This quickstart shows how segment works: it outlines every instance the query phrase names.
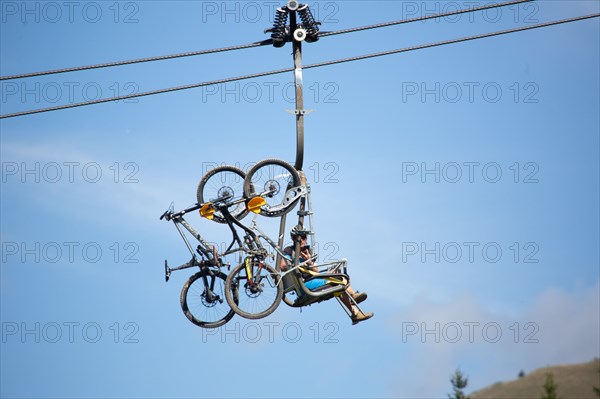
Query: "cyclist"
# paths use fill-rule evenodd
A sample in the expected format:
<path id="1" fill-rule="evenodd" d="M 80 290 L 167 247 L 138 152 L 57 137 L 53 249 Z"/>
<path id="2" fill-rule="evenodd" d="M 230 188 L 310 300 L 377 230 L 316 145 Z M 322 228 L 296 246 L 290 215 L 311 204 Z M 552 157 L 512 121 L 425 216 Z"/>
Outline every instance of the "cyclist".
<path id="1" fill-rule="evenodd" d="M 358 304 L 367 299 L 367 293 L 363 292 L 358 292 L 349 286 L 344 293 L 340 295 L 341 302 L 348 308 L 351 314 L 351 319 L 353 325 L 370 318 L 375 315 L 371 312 L 364 312 L 352 303 L 351 298 Z M 300 245 L 301 249 L 299 256 L 299 262 L 304 262 L 312 257 L 310 250 L 306 245 L 307 239 L 305 233 L 300 230 L 299 226 L 294 226 L 290 232 L 293 243 L 299 237 L 301 241 Z M 316 278 L 304 283 L 307 288 L 312 291 L 322 286 L 327 284 L 326 279 L 320 278 Z M 294 245 L 284 248 L 284 254 L 289 260 L 294 260 Z M 282 270 L 287 270 L 286 261 L 282 259 L 280 266 Z M 315 262 L 309 261 L 306 266 L 313 266 Z M 315 268 L 310 268 L 314 271 L 319 271 Z"/>

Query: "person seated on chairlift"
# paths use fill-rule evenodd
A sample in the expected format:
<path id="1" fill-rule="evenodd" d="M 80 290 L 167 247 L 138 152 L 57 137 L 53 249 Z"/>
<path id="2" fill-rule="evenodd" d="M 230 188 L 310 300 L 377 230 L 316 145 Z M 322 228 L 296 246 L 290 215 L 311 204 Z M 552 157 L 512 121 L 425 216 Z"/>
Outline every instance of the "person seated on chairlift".
<path id="1" fill-rule="evenodd" d="M 370 318 L 374 315 L 372 312 L 362 312 L 357 306 L 353 304 L 350 298 L 354 299 L 357 305 L 367 299 L 367 292 L 356 292 L 352 287 L 349 286 L 340 296 L 341 301 L 351 313 L 351 319 L 353 325 Z M 306 246 L 307 242 L 307 236 L 300 230 L 299 226 L 294 226 L 290 232 L 293 243 L 299 237 L 301 241 L 301 250 L 299 256 L 299 262 L 301 263 L 306 261 L 312 257 L 309 247 Z M 315 278 L 303 283 L 311 292 L 327 284 L 327 280 L 322 278 Z M 288 259 L 293 261 L 294 257 L 294 244 L 283 249 L 284 254 Z M 286 261 L 282 259 L 280 266 L 282 270 L 287 270 Z M 314 265 L 314 261 L 310 261 L 305 264 L 310 267 Z M 310 269 L 318 273 L 318 268 L 314 267 Z"/>

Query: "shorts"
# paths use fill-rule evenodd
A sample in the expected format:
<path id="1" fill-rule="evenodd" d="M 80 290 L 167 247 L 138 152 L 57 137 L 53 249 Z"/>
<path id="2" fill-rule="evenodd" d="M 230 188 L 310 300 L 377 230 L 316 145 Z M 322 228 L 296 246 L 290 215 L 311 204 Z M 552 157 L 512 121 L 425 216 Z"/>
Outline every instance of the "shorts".
<path id="1" fill-rule="evenodd" d="M 319 278 L 315 278 L 317 279 L 314 279 L 304 283 L 306 287 L 310 290 L 313 290 L 320 287 L 325 285 L 327 282 L 323 279 Z"/>

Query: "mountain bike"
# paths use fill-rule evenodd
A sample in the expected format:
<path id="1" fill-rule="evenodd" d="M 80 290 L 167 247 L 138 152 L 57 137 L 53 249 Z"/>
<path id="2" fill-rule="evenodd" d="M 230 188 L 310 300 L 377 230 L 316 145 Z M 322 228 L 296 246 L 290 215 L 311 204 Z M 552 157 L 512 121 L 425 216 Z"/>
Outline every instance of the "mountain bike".
<path id="1" fill-rule="evenodd" d="M 186 317 L 197 326 L 205 328 L 216 328 L 228 322 L 236 314 L 225 300 L 225 286 L 226 274 L 219 269 L 227 265 L 223 263 L 222 258 L 218 255 L 215 247 L 206 242 L 200 234 L 182 217 L 188 213 L 199 209 L 198 205 L 174 213 L 173 203 L 169 208 L 160 218 L 173 222 L 191 254 L 191 260 L 175 268 L 170 268 L 165 259 L 165 281 L 169 281 L 171 272 L 191 268 L 198 267 L 199 271 L 191 276 L 183 286 L 180 296 L 181 307 Z M 195 252 L 181 226 L 191 234 L 198 242 Z"/>
<path id="2" fill-rule="evenodd" d="M 224 202 L 243 195 L 244 172 L 232 166 L 221 166 L 211 170 L 203 176 L 198 186 L 197 193 L 198 203 L 181 211 L 175 212 L 173 203 L 159 218 L 173 222 L 191 255 L 191 260 L 177 267 L 170 268 L 165 259 L 165 280 L 168 281 L 172 272 L 185 269 L 198 267 L 199 271 L 191 276 L 183 286 L 180 296 L 181 307 L 186 317 L 195 325 L 205 328 L 216 328 L 228 322 L 235 314 L 225 300 L 224 285 L 227 276 L 221 269 L 228 265 L 223 262 L 223 257 L 240 249 L 234 247 L 233 243 L 223 254 L 218 254 L 215 247 L 211 245 L 184 219 L 184 215 L 202 208 L 200 204 L 210 201 L 219 203 Z M 249 213 L 243 204 L 232 209 L 230 215 L 235 218 L 241 219 Z M 198 241 L 198 245 L 194 248 L 184 233 L 184 229 Z M 225 222 L 221 214 L 216 213 L 213 220 L 221 223 Z"/>

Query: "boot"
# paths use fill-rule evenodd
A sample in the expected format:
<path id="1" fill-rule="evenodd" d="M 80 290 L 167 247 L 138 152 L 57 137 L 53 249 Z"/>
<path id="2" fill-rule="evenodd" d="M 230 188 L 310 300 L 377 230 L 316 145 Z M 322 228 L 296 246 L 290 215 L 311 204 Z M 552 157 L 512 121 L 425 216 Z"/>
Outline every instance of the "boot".
<path id="1" fill-rule="evenodd" d="M 362 302 L 367 299 L 368 296 L 366 292 L 360 292 L 362 293 L 355 292 L 352 296 L 352 297 L 357 304 L 361 303 Z"/>
<path id="2" fill-rule="evenodd" d="M 352 325 L 358 324 L 359 322 L 367 320 L 374 316 L 373 312 L 369 312 L 365 313 L 361 311 L 358 312 L 351 317 L 352 323 Z"/>

